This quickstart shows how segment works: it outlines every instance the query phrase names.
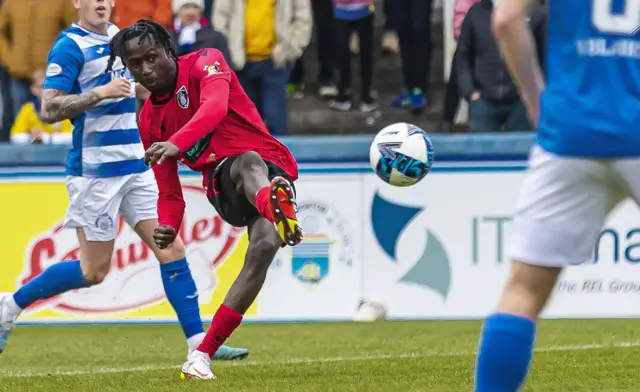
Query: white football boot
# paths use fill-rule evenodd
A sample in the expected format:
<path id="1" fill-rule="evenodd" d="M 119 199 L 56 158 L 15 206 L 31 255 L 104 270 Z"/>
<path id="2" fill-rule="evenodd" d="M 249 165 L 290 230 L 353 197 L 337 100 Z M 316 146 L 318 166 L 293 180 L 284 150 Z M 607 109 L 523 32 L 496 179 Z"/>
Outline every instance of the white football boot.
<path id="1" fill-rule="evenodd" d="M 249 354 L 248 350 L 244 348 L 240 348 L 232 347 L 225 345 L 220 346 L 211 360 L 214 361 L 227 361 L 242 360 L 246 358 Z M 205 338 L 205 333 L 201 333 L 191 337 L 187 339 L 188 351 L 187 355 L 187 359 L 189 359 L 191 355 L 199 346 Z"/>
<path id="2" fill-rule="evenodd" d="M 0 354 L 4 351 L 10 334 L 12 330 L 15 326 L 15 322 L 19 313 L 19 308 L 15 304 L 11 296 L 8 295 L 0 298 Z"/>
<path id="3" fill-rule="evenodd" d="M 211 360 L 208 354 L 197 350 L 192 353 L 187 361 L 182 367 L 180 378 L 183 380 L 209 380 L 217 378 L 211 371 Z"/>

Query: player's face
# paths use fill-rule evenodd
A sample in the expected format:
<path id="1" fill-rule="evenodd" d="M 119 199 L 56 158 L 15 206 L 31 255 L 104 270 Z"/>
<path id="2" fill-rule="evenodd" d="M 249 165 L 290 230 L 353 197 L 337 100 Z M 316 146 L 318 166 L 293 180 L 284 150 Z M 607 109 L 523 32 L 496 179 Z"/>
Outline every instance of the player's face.
<path id="1" fill-rule="evenodd" d="M 73 0 L 73 3 L 79 14 L 79 18 L 80 22 L 83 27 L 92 27 L 99 31 L 105 30 L 110 18 L 113 8 L 115 4 L 115 0 Z"/>
<path id="2" fill-rule="evenodd" d="M 133 75 L 137 82 L 141 84 L 155 95 L 164 95 L 173 89 L 174 79 L 172 73 L 175 68 L 175 62 L 166 52 L 162 45 L 158 44 L 151 38 L 147 39 L 140 43 L 138 37 L 125 42 L 125 49 L 123 52 L 123 60 L 126 66 Z"/>

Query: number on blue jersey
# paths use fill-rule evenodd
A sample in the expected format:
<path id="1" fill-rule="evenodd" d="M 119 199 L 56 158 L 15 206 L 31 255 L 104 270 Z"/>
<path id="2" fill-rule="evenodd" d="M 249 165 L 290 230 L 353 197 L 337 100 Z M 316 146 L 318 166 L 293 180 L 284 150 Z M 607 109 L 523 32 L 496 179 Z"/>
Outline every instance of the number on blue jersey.
<path id="1" fill-rule="evenodd" d="M 640 0 L 549 0 L 549 6 L 545 72 L 546 87 L 541 99 L 538 142 L 542 148 L 554 154 L 564 156 L 594 158 L 617 158 L 640 157 L 640 15 Z"/>
<path id="2" fill-rule="evenodd" d="M 636 33 L 640 28 L 640 0 L 624 0 L 624 11 L 620 13 L 614 13 L 612 10 L 614 4 L 614 0 L 592 0 L 592 22 L 595 27 L 603 33 L 614 34 L 621 34 L 630 35 Z"/>

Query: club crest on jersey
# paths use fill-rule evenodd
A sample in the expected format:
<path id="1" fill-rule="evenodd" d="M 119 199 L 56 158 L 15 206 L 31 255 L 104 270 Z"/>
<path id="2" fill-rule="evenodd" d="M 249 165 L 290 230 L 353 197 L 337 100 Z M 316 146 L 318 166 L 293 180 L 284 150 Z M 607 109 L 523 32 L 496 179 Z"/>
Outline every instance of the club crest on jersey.
<path id="1" fill-rule="evenodd" d="M 181 108 L 186 109 L 189 107 L 189 98 L 186 86 L 182 86 L 179 90 L 176 97 L 178 103 Z"/>
<path id="2" fill-rule="evenodd" d="M 208 77 L 216 75 L 220 75 L 224 73 L 219 69 L 220 65 L 220 62 L 216 61 L 213 65 L 205 65 L 203 69 L 203 71 L 207 72 L 207 77 Z"/>

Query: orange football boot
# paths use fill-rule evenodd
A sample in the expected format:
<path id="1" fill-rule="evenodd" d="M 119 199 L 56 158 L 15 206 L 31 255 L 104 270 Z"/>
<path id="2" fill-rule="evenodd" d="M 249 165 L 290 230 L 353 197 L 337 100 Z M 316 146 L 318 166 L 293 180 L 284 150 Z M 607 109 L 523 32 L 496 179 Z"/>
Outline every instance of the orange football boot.
<path id="1" fill-rule="evenodd" d="M 296 212 L 297 208 L 295 198 L 291 184 L 287 180 L 282 177 L 275 177 L 272 181 L 270 187 L 270 210 L 272 214 L 276 228 L 282 240 L 285 245 L 294 246 L 300 243 L 303 238 L 302 230 L 298 223 Z"/>

